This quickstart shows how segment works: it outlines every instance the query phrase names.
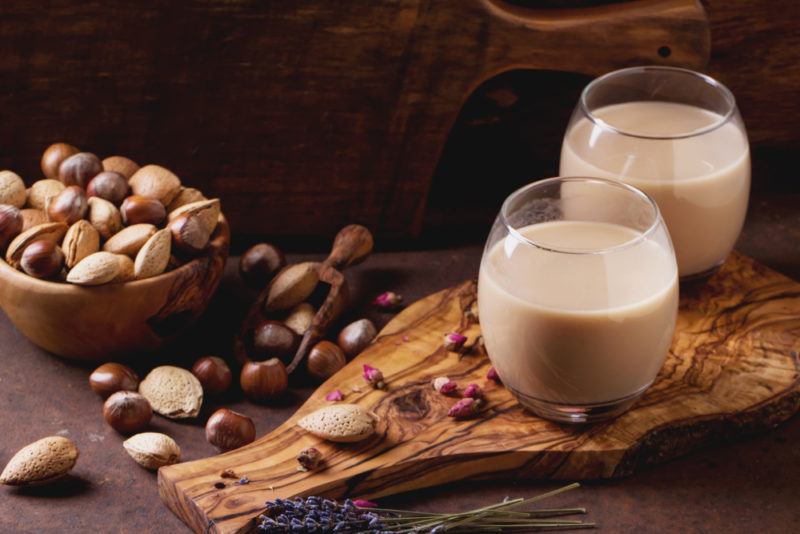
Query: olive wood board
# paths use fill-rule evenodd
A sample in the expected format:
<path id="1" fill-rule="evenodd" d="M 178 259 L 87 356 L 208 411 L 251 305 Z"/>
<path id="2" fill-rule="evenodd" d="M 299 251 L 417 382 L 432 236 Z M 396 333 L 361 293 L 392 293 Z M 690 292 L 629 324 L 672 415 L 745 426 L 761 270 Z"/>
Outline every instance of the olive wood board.
<path id="1" fill-rule="evenodd" d="M 338 498 L 347 496 L 373 498 L 467 478 L 531 478 L 575 480 L 629 475 L 639 466 L 662 462 L 707 443 L 769 428 L 791 417 L 800 407 L 800 284 L 735 252 L 717 273 L 707 281 L 683 288 L 674 343 L 655 383 L 629 411 L 614 420 L 590 426 L 565 426 L 542 420 L 523 410 L 505 388 L 485 378 L 490 361 L 477 347 L 461 355 L 443 349 L 443 333 L 462 330 L 473 341 L 480 329 L 465 313 L 477 298 L 474 280 L 429 296 L 404 309 L 382 331 L 375 342 L 324 384 L 284 424 L 252 444 L 223 455 L 162 468 L 158 476 L 159 493 L 167 505 L 196 532 L 234 533 L 251 531 L 266 500 L 312 494 Z M 347 394 L 345 401 L 360 404 L 379 415 L 378 433 L 363 442 L 352 444 L 325 443 L 296 426 L 297 419 L 326 404 L 325 395 L 336 387 Z M 434 392 L 430 380 L 445 374 L 463 385 L 474 381 L 485 389 L 486 410 L 472 419 L 455 420 L 445 415 L 456 399 Z M 319 471 L 298 472 L 297 452 L 312 446 L 319 448 L 326 461 Z M 381 369 L 388 383 L 385 391 L 367 387 L 361 375 L 365 362 Z M 242 486 L 219 475 L 228 468 L 250 480 Z"/>

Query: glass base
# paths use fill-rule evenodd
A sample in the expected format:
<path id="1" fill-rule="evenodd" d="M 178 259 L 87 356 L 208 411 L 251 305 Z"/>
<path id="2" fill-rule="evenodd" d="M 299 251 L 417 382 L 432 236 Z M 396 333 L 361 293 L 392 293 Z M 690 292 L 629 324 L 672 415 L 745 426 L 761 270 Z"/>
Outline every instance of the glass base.
<path id="1" fill-rule="evenodd" d="M 717 272 L 724 263 L 725 259 L 719 262 L 719 263 L 704 271 L 679 277 L 679 281 L 682 283 L 693 282 L 703 282 L 705 281 Z"/>
<path id="2" fill-rule="evenodd" d="M 631 395 L 617 400 L 594 404 L 571 404 L 556 403 L 535 398 L 517 391 L 512 388 L 508 388 L 521 404 L 525 408 L 542 418 L 561 423 L 579 424 L 594 423 L 611 419 L 620 415 L 629 409 L 651 384 L 647 385 Z"/>

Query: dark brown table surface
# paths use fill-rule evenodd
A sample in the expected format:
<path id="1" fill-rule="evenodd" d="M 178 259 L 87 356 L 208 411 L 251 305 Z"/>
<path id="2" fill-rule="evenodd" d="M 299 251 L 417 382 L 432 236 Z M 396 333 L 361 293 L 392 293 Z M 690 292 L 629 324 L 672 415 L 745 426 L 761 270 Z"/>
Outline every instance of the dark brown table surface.
<path id="1" fill-rule="evenodd" d="M 52 357 L 30 343 L 0 314 L 0 461 L 4 464 L 21 446 L 47 435 L 60 434 L 74 439 L 82 453 L 72 476 L 53 486 L 35 489 L 0 488 L 0 532 L 182 532 L 186 528 L 158 499 L 155 475 L 136 466 L 120 446 L 123 438 L 104 424 L 101 414 L 102 401 L 88 388 L 87 378 L 92 366 L 82 366 Z M 800 532 L 800 446 L 800 417 L 795 417 L 782 426 L 764 434 L 716 444 L 624 479 L 587 481 L 582 489 L 554 499 L 551 505 L 588 507 L 588 517 L 609 532 Z M 405 252 L 380 252 L 348 274 L 354 290 L 352 318 L 365 313 L 383 326 L 392 316 L 367 310 L 370 297 L 385 289 L 399 291 L 409 302 L 476 275 L 482 246 L 477 244 L 455 248 Z M 800 278 L 800 194 L 753 198 L 748 220 L 737 249 L 790 276 Z M 213 353 L 229 356 L 230 335 L 252 294 L 241 285 L 236 274 L 237 258 L 231 258 L 221 289 L 205 318 L 183 346 L 175 349 L 163 361 L 187 365 L 198 355 Z M 425 510 L 462 510 L 501 500 L 505 496 L 530 496 L 557 486 L 554 481 L 505 481 L 455 483 L 382 499 L 384 505 Z M 260 435 L 268 432 L 285 419 L 311 391 L 304 387 L 276 406 L 257 406 L 244 401 L 236 391 L 222 402 L 207 402 L 203 417 L 222 403 L 253 416 Z M 153 427 L 174 437 L 182 448 L 185 461 L 213 455 L 200 423 L 178 423 L 155 417 Z M 138 361 L 134 366 L 142 373 L 152 364 Z M 294 254 L 290 260 L 308 257 Z"/>

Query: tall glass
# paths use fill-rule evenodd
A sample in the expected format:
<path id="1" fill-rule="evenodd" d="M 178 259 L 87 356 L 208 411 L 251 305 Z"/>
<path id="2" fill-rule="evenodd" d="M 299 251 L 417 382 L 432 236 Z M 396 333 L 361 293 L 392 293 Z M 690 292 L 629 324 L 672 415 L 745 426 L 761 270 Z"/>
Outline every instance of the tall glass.
<path id="1" fill-rule="evenodd" d="M 594 176 L 620 180 L 644 191 L 656 200 L 667 224 L 676 253 L 681 279 L 701 277 L 711 273 L 722 264 L 736 242 L 745 218 L 750 188 L 750 156 L 746 130 L 732 94 L 725 86 L 708 76 L 685 69 L 652 66 L 629 68 L 609 73 L 591 82 L 584 90 L 569 123 L 562 146 L 560 169 L 562 175 Z"/>
<path id="2" fill-rule="evenodd" d="M 656 204 L 646 194 L 621 182 L 592 178 L 550 178 L 519 189 L 506 199 L 487 240 L 480 268 L 478 294 L 480 321 L 487 352 L 504 384 L 524 406 L 544 418 L 575 423 L 591 422 L 618 415 L 632 404 L 654 380 L 670 347 L 678 308 L 678 272 L 671 241 Z"/>

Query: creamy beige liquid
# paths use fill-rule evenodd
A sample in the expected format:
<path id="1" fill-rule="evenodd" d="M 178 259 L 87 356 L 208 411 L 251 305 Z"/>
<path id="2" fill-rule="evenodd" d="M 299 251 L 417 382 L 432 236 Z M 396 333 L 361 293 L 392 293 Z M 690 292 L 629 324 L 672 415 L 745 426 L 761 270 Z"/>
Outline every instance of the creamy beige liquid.
<path id="1" fill-rule="evenodd" d="M 479 276 L 479 311 L 482 331 L 489 356 L 507 388 L 535 399 L 571 405 L 603 403 L 624 398 L 640 391 L 653 381 L 663 362 L 671 343 L 677 313 L 678 297 L 677 269 L 669 250 L 649 238 L 630 243 L 642 234 L 623 226 L 605 223 L 574 221 L 555 221 L 527 226 L 519 232 L 540 245 L 578 251 L 621 246 L 618 250 L 601 254 L 570 254 L 550 252 L 522 243 L 513 236 L 506 236 L 484 255 Z"/>
<path id="2" fill-rule="evenodd" d="M 750 183 L 750 159 L 747 138 L 731 121 L 708 133 L 683 139 L 655 140 L 612 134 L 584 117 L 566 135 L 562 148 L 560 170 L 561 176 L 586 176 L 619 179 L 643 190 L 655 199 L 667 224 L 675 250 L 681 276 L 701 273 L 721 263 L 732 249 L 743 225 L 747 207 Z M 721 119 L 720 115 L 696 107 L 668 102 L 642 101 L 608 106 L 592 112 L 596 117 L 618 129 L 638 135 L 681 135 L 715 124 Z"/>

